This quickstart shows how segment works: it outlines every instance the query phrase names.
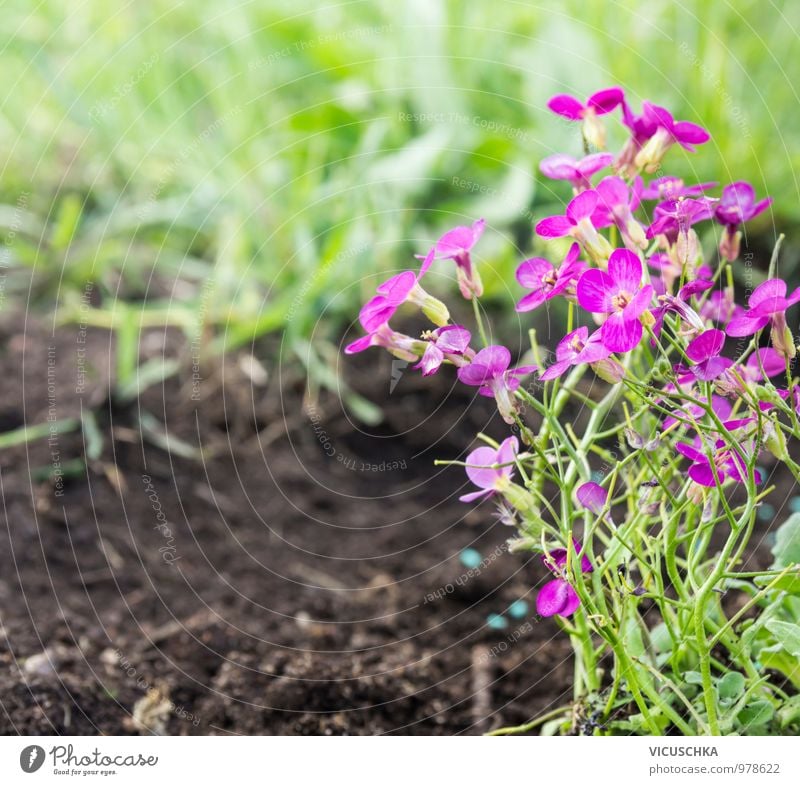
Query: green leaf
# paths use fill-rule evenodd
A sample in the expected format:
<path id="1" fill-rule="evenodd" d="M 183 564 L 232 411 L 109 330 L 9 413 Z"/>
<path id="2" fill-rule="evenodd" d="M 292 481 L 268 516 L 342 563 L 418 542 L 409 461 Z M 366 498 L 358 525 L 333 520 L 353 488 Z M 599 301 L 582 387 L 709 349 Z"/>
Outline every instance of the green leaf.
<path id="1" fill-rule="evenodd" d="M 87 409 L 82 413 L 81 417 L 85 446 L 85 450 L 87 458 L 92 461 L 98 460 L 101 456 L 104 442 L 102 433 L 97 423 L 96 417 L 92 411 Z"/>
<path id="2" fill-rule="evenodd" d="M 666 625 L 662 621 L 652 629 L 650 633 L 651 640 L 657 652 L 662 653 L 667 653 L 672 651 L 673 647 L 673 642 Z"/>
<path id="3" fill-rule="evenodd" d="M 702 685 L 703 681 L 702 676 L 699 672 L 693 671 L 687 671 L 683 673 L 684 681 L 688 684 Z"/>
<path id="4" fill-rule="evenodd" d="M 773 569 L 780 569 L 800 562 L 800 513 L 794 513 L 779 527 L 776 533 L 776 539 L 772 551 L 774 558 Z"/>
<path id="5" fill-rule="evenodd" d="M 785 728 L 795 722 L 800 722 L 800 695 L 794 695 L 785 702 L 778 711 L 778 717 L 781 727 Z"/>
<path id="6" fill-rule="evenodd" d="M 778 671 L 788 678 L 799 690 L 800 688 L 800 664 L 796 658 L 789 654 L 779 645 L 775 645 L 762 649 L 758 656 L 758 660 L 764 668 Z"/>
<path id="7" fill-rule="evenodd" d="M 717 683 L 717 689 L 720 699 L 729 700 L 735 699 L 741 695 L 745 687 L 745 677 L 739 672 L 732 671 L 725 674 Z"/>
<path id="8" fill-rule="evenodd" d="M 745 729 L 750 729 L 767 724 L 773 718 L 775 711 L 773 706 L 768 700 L 754 701 L 739 713 L 737 718 Z"/>
<path id="9" fill-rule="evenodd" d="M 625 623 L 622 639 L 626 650 L 631 657 L 638 658 L 642 657 L 645 653 L 646 649 L 643 641 L 642 632 L 639 622 L 638 616 L 634 615 L 629 617 Z"/>
<path id="10" fill-rule="evenodd" d="M 800 658 L 800 625 L 782 621 L 773 620 L 766 623 L 767 629 L 773 634 L 780 645 L 790 654 L 795 657 Z"/>

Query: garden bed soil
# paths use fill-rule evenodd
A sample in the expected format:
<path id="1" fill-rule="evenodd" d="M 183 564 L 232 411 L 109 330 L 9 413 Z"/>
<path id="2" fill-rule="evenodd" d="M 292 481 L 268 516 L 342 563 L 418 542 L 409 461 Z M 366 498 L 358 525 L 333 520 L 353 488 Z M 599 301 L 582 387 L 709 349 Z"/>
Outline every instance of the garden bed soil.
<path id="1" fill-rule="evenodd" d="M 433 466 L 434 458 L 461 458 L 478 430 L 505 433 L 490 402 L 453 385 L 449 372 L 427 381 L 377 352 L 342 365 L 348 383 L 385 407 L 385 420 L 371 429 L 359 425 L 332 393 L 308 398 L 303 380 L 280 362 L 284 347 L 276 343 L 258 348 L 263 366 L 242 351 L 205 366 L 194 384 L 188 356 L 180 376 L 152 387 L 131 404 L 108 404 L 113 353 L 108 334 L 68 326 L 52 334 L 49 324 L 8 318 L 0 336 L 0 431 L 47 422 L 63 424 L 91 410 L 104 437 L 101 445 L 76 429 L 0 451 L 0 479 L 5 523 L 0 542 L 0 732 L 6 734 L 474 734 L 525 721 L 570 702 L 572 668 L 569 643 L 554 621 L 537 619 L 533 610 L 536 585 L 548 577 L 536 557 L 507 553 L 504 544 L 513 531 L 494 518 L 491 500 L 478 508 L 457 501 L 466 484 L 462 469 Z M 185 353 L 176 336 L 155 331 L 142 336 L 142 357 Z M 459 558 L 464 548 L 477 549 L 485 564 L 472 575 Z M 528 612 L 514 619 L 505 611 L 518 599 L 528 603 Z M 505 614 L 505 630 L 486 624 L 491 614 Z"/>
<path id="2" fill-rule="evenodd" d="M 457 457 L 476 431 L 496 419 L 490 407 L 440 385 L 420 384 L 416 374 L 406 373 L 389 398 L 386 421 L 367 433 L 346 417 L 333 394 L 303 403 L 304 384 L 267 362 L 267 382 L 245 352 L 203 369 L 203 381 L 192 387 L 191 368 L 127 406 L 109 405 L 111 347 L 107 333 L 64 328 L 52 335 L 49 324 L 9 320 L 3 328 L 1 431 L 50 421 L 61 425 L 92 408 L 104 438 L 99 456 L 76 430 L 0 451 L 4 523 L 0 553 L 0 732 L 7 734 L 118 734 L 155 731 L 172 734 L 295 734 L 476 733 L 527 720 L 567 701 L 571 669 L 568 643 L 551 621 L 538 622 L 530 612 L 501 631 L 487 628 L 487 617 L 524 598 L 532 608 L 532 587 L 543 575 L 539 566 L 502 548 L 512 530 L 493 520 L 491 502 L 478 510 L 458 502 L 464 472 L 433 467 L 434 456 Z M 362 390 L 389 383 L 392 367 L 376 354 L 348 371 Z M 144 335 L 142 354 L 179 353 L 176 337 L 157 333 Z M 458 556 L 465 546 L 477 549 L 488 564 L 471 577 Z M 152 420 L 182 445 L 168 452 L 160 445 Z M 440 407 L 434 418 L 426 419 L 431 405 Z M 152 424 L 144 439 L 141 418 Z M 277 344 L 263 354 L 280 354 Z"/>

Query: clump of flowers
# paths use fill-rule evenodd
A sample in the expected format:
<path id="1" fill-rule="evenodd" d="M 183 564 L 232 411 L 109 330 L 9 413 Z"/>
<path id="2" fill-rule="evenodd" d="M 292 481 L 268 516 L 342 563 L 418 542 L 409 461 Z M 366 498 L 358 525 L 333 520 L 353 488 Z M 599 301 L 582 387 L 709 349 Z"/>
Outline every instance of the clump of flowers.
<path id="1" fill-rule="evenodd" d="M 738 265 L 743 228 L 771 205 L 743 180 L 728 184 L 714 197 L 715 182 L 691 183 L 662 171 L 669 150 L 693 151 L 711 138 L 705 129 L 647 101 L 637 115 L 618 86 L 581 99 L 559 94 L 547 104 L 554 113 L 581 125 L 585 149 L 550 155 L 540 165 L 543 175 L 566 184 L 565 203 L 532 226 L 539 253 L 518 263 L 516 310 L 531 328 L 542 309 L 563 326 L 551 353 L 533 337 L 525 351 L 490 342 L 478 300 L 483 294 L 479 265 L 472 253 L 486 226 L 483 220 L 449 230 L 432 245 L 421 265 L 383 283 L 358 316 L 366 334 L 346 347 L 350 354 L 376 345 L 415 365 L 426 376 L 453 365 L 459 382 L 494 400 L 508 437 L 498 443 L 487 435 L 459 461 L 442 461 L 464 467 L 468 488 L 460 498 L 465 505 L 492 502 L 518 531 L 510 542 L 512 552 L 538 554 L 530 580 L 548 579 L 537 590 L 537 616 L 559 626 L 572 640 L 576 664 L 574 702 L 549 715 L 551 732 L 678 734 L 797 733 L 800 728 L 800 567 L 800 512 L 776 532 L 773 567 L 759 570 L 748 563 L 750 541 L 770 493 L 768 465 L 779 466 L 800 482 L 800 392 L 795 363 L 800 292 L 777 274 L 780 242 L 763 268 Z M 419 283 L 431 266 L 453 263 L 460 295 L 472 302 L 476 325 L 454 324 L 447 307 Z M 389 327 L 399 308 L 416 307 L 432 325 L 416 337 Z M 619 153 L 606 151 L 607 123 L 616 117 L 624 139 Z M 536 721 L 496 733 L 526 732 L 541 724 Z"/>

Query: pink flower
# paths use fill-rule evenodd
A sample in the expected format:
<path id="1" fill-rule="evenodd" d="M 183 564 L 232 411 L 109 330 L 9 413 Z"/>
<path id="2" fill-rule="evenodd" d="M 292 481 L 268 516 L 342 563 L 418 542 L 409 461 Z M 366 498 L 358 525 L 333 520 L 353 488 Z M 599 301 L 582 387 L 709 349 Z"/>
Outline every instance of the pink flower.
<path id="1" fill-rule="evenodd" d="M 485 219 L 479 219 L 470 226 L 458 226 L 444 234 L 437 242 L 434 249 L 438 259 L 451 259 L 456 263 L 458 284 L 462 295 L 467 299 L 482 296 L 483 288 L 480 276 L 471 259 L 471 251 L 481 236 L 485 228 Z"/>
<path id="2" fill-rule="evenodd" d="M 542 556 L 543 563 L 557 577 L 544 585 L 539 591 L 536 601 L 537 612 L 544 617 L 556 615 L 567 617 L 573 614 L 580 605 L 580 599 L 570 583 L 566 568 L 568 559 L 566 549 L 560 548 L 552 551 L 548 554 Z M 582 573 L 588 573 L 593 571 L 593 566 L 586 555 L 581 555 L 582 546 L 577 542 L 573 541 L 574 552 L 571 556 L 580 555 L 580 568 Z"/>
<path id="3" fill-rule="evenodd" d="M 754 218 L 766 209 L 772 202 L 772 198 L 766 198 L 758 202 L 755 201 L 755 192 L 752 186 L 746 181 L 737 181 L 725 187 L 714 214 L 715 219 L 725 227 L 719 246 L 721 255 L 730 262 L 738 258 L 740 247 L 740 235 L 738 229 L 741 224 Z"/>
<path id="4" fill-rule="evenodd" d="M 716 381 L 717 390 L 724 394 L 734 395 L 754 386 L 766 378 L 771 378 L 783 374 L 786 370 L 786 361 L 781 353 L 770 347 L 766 347 L 758 349 L 749 356 L 745 364 L 726 370 Z"/>
<path id="5" fill-rule="evenodd" d="M 707 190 L 716 187 L 717 182 L 709 182 L 687 186 L 681 178 L 673 176 L 665 176 L 652 180 L 641 192 L 641 198 L 647 200 L 676 200 L 682 197 L 693 197 L 700 196 Z"/>
<path id="6" fill-rule="evenodd" d="M 585 103 L 581 103 L 577 98 L 567 94 L 559 94 L 552 97 L 547 103 L 548 108 L 555 113 L 573 121 L 583 120 L 588 114 L 602 115 L 611 111 L 622 103 L 624 99 L 624 91 L 618 87 L 613 87 L 598 91 L 590 96 Z"/>
<path id="7" fill-rule="evenodd" d="M 595 92 L 583 103 L 573 96 L 566 94 L 559 94 L 552 97 L 547 104 L 548 108 L 555 113 L 572 121 L 583 121 L 583 135 L 589 143 L 601 148 L 605 147 L 605 130 L 598 117 L 611 111 L 624 102 L 624 91 L 618 87 L 612 87 Z"/>
<path id="8" fill-rule="evenodd" d="M 515 408 L 512 394 L 520 385 L 520 377 L 538 370 L 536 366 L 523 366 L 510 370 L 511 356 L 510 352 L 505 346 L 493 345 L 480 350 L 469 363 L 460 367 L 458 371 L 458 379 L 469 386 L 478 386 L 480 395 L 495 398 L 499 411 L 506 423 L 513 424 Z"/>
<path id="9" fill-rule="evenodd" d="M 732 337 L 751 336 L 771 323 L 771 335 L 774 348 L 789 360 L 793 359 L 796 353 L 793 336 L 786 322 L 785 311 L 800 300 L 800 287 L 787 297 L 787 283 L 780 279 L 769 279 L 757 287 L 750 296 L 747 310 L 732 319 L 727 326 L 726 333 Z"/>
<path id="10" fill-rule="evenodd" d="M 697 483 L 705 487 L 714 487 L 716 483 L 712 466 L 715 468 L 721 485 L 728 477 L 740 483 L 746 482 L 747 468 L 745 463 L 738 451 L 730 449 L 722 438 L 714 440 L 712 460 L 704 453 L 702 439 L 697 435 L 692 445 L 680 442 L 675 445 L 676 451 L 693 462 L 688 471 L 688 476 Z M 749 419 L 723 423 L 728 431 L 733 431 L 752 420 Z M 760 483 L 762 479 L 760 472 L 755 470 L 755 482 Z"/>
<path id="11" fill-rule="evenodd" d="M 657 125 L 653 118 L 644 114 L 635 115 L 626 100 L 623 104 L 622 122 L 631 131 L 631 135 L 623 147 L 616 162 L 615 167 L 617 171 L 628 176 L 632 176 L 638 171 L 634 162 L 643 145 L 656 133 Z"/>
<path id="12" fill-rule="evenodd" d="M 687 121 L 675 121 L 670 112 L 664 108 L 647 102 L 643 102 L 643 114 L 645 121 L 651 125 L 655 125 L 656 129 L 653 134 L 642 147 L 635 159 L 635 165 L 649 172 L 655 171 L 669 148 L 676 142 L 689 151 L 694 153 L 695 145 L 706 143 L 710 138 L 708 132 L 698 125 Z"/>
<path id="13" fill-rule="evenodd" d="M 454 363 L 462 363 L 466 362 L 463 356 L 468 353 L 471 334 L 466 328 L 456 325 L 449 325 L 438 328 L 427 335 L 427 345 L 420 362 L 413 368 L 422 369 L 422 376 L 428 376 L 436 373 L 446 358 Z"/>
<path id="14" fill-rule="evenodd" d="M 359 316 L 360 322 L 367 332 L 372 333 L 381 325 L 387 323 L 402 304 L 410 302 L 420 307 L 428 318 L 440 327 L 448 323 L 449 314 L 444 304 L 426 292 L 419 283 L 433 260 L 433 250 L 425 259 L 419 273 L 408 270 L 395 275 L 378 286 L 376 290 L 377 294 L 362 307 Z"/>
<path id="15" fill-rule="evenodd" d="M 587 326 L 582 326 L 567 334 L 559 343 L 556 349 L 556 361 L 547 368 L 540 376 L 541 381 L 548 381 L 561 376 L 570 367 L 584 363 L 595 363 L 605 360 L 611 353 L 602 342 L 599 329 L 589 337 Z"/>
<path id="16" fill-rule="evenodd" d="M 641 286 L 642 265 L 638 256 L 626 249 L 616 249 L 608 259 L 608 272 L 597 269 L 586 270 L 577 283 L 577 296 L 579 304 L 589 312 L 609 314 L 601 329 L 601 338 L 604 345 L 612 352 L 627 352 L 636 346 L 642 338 L 643 330 L 639 317 L 649 307 L 654 291 L 652 285 Z"/>
<path id="17" fill-rule="evenodd" d="M 538 235 L 548 239 L 569 236 L 578 241 L 591 259 L 597 261 L 606 259 L 611 251 L 609 244 L 597 231 L 592 221 L 592 216 L 598 204 L 598 194 L 592 190 L 586 190 L 574 197 L 567 206 L 565 215 L 551 216 L 541 220 L 535 225 L 535 230 Z"/>
<path id="18" fill-rule="evenodd" d="M 366 335 L 347 345 L 344 351 L 350 355 L 364 351 L 373 346 L 381 346 L 398 358 L 409 361 L 417 360 L 425 345 L 404 334 L 396 332 L 385 322 L 378 325 Z"/>
<path id="19" fill-rule="evenodd" d="M 745 181 L 738 181 L 728 185 L 723 189 L 721 197 L 715 209 L 714 214 L 715 219 L 721 224 L 735 229 L 741 224 L 754 218 L 769 207 L 772 202 L 770 196 L 756 203 L 755 198 L 755 192 L 751 184 Z"/>
<path id="20" fill-rule="evenodd" d="M 487 498 L 506 489 L 510 485 L 510 481 L 513 476 L 513 463 L 518 451 L 518 440 L 513 436 L 504 440 L 497 450 L 489 446 L 483 446 L 476 449 L 467 456 L 466 463 L 466 472 L 468 477 L 480 490 L 463 495 L 459 499 L 463 502 L 472 502 L 478 499 Z"/>
<path id="21" fill-rule="evenodd" d="M 711 329 L 703 332 L 688 344 L 685 355 L 696 365 L 691 366 L 690 371 L 699 381 L 710 381 L 717 378 L 733 365 L 733 361 L 720 355 L 725 343 L 725 335 L 720 329 Z"/>
<path id="22" fill-rule="evenodd" d="M 591 188 L 590 178 L 597 172 L 610 165 L 613 161 L 613 155 L 609 153 L 595 153 L 586 156 L 579 161 L 567 155 L 558 153 L 547 157 L 541 161 L 540 168 L 541 172 L 551 179 L 569 181 L 576 192 Z"/>
<path id="23" fill-rule="evenodd" d="M 558 269 L 545 259 L 536 257 L 522 262 L 517 269 L 516 274 L 517 281 L 524 287 L 532 290 L 530 294 L 523 297 L 516 307 L 517 312 L 524 312 L 532 310 L 548 300 L 569 290 L 579 278 L 585 267 L 584 263 L 578 261 L 580 246 L 575 242 L 571 247 L 562 263 Z"/>
<path id="24" fill-rule="evenodd" d="M 654 220 L 646 232 L 646 236 L 649 240 L 659 234 L 664 234 L 673 243 L 679 234 L 685 235 L 694 224 L 711 218 L 713 214 L 713 207 L 717 200 L 706 197 L 702 197 L 698 199 L 684 198 L 664 201 L 655 207 L 654 214 Z"/>

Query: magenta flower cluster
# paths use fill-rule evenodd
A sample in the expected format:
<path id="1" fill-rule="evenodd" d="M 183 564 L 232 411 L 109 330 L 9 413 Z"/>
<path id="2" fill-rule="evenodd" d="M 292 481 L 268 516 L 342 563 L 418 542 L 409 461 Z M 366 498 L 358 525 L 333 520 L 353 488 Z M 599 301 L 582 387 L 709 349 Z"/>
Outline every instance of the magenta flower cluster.
<path id="1" fill-rule="evenodd" d="M 477 333 L 451 321 L 448 308 L 421 285 L 429 270 L 451 264 L 462 297 L 472 302 L 484 295 L 477 246 L 487 228 L 483 219 L 448 230 L 434 243 L 418 269 L 404 270 L 380 285 L 358 314 L 365 335 L 347 346 L 349 355 L 379 345 L 401 359 L 412 360 L 426 377 L 449 365 L 456 366 L 458 381 L 495 400 L 503 421 L 522 427 L 523 379 L 535 376 L 537 385 L 554 384 L 574 368 L 587 366 L 609 384 L 641 384 L 644 380 L 629 377 L 630 354 L 640 348 L 656 361 L 665 346 L 681 358 L 661 371 L 659 403 L 663 433 L 680 433 L 674 447 L 687 461 L 687 474 L 700 489 L 748 480 L 747 458 L 765 442 L 763 416 L 787 402 L 800 413 L 800 392 L 794 384 L 775 388 L 772 399 L 758 387 L 782 375 L 785 381 L 796 353 L 796 338 L 786 315 L 800 300 L 800 287 L 790 292 L 786 282 L 774 275 L 755 287 L 743 307 L 734 300 L 731 270 L 739 255 L 743 227 L 770 208 L 770 198 L 758 198 L 752 185 L 738 180 L 724 187 L 719 197 L 710 196 L 716 182 L 690 183 L 662 171 L 664 157 L 673 146 L 691 152 L 711 138 L 705 129 L 692 122 L 675 119 L 667 109 L 645 101 L 637 115 L 621 88 L 611 87 L 583 99 L 559 94 L 547 102 L 551 112 L 580 125 L 587 153 L 579 158 L 557 152 L 540 162 L 543 176 L 571 185 L 572 193 L 562 211 L 539 220 L 534 228 L 543 248 L 552 242 L 553 252 L 523 260 L 516 269 L 516 280 L 523 291 L 515 307 L 521 315 L 544 308 L 570 313 L 571 324 L 542 368 L 524 358 L 517 365 L 508 347 L 475 340 Z M 480 446 L 466 457 L 466 474 L 476 489 L 460 497 L 471 503 L 491 497 L 519 510 L 524 506 L 515 490 L 520 446 L 515 436 L 496 447 Z M 581 604 L 573 582 L 593 566 L 579 543 L 564 539 L 542 557 L 554 577 L 540 590 L 536 606 L 541 616 L 570 616 Z M 587 482 L 577 489 L 576 502 L 590 515 L 608 515 L 607 492 L 600 484 Z M 406 304 L 420 310 L 434 326 L 413 337 L 388 325 Z M 718 226 L 718 263 L 707 265 L 697 230 Z M 619 154 L 606 151 L 607 121 L 617 115 L 617 132 L 625 135 Z M 672 402 L 678 391 L 693 404 Z"/>

